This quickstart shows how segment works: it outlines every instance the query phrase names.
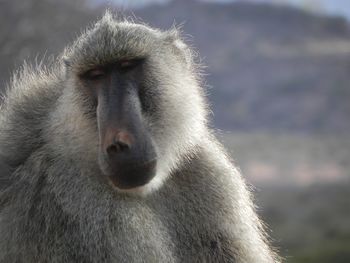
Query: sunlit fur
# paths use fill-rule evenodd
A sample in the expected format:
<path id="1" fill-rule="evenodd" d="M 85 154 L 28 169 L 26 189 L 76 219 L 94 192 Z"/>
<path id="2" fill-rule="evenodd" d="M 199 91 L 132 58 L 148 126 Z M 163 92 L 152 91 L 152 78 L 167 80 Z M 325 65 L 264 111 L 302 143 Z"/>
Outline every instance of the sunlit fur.
<path id="1" fill-rule="evenodd" d="M 26 65 L 14 77 L 5 96 L 0 115 L 0 163 L 7 166 L 0 178 L 0 262 L 241 262 L 252 263 L 277 262 L 275 255 L 268 246 L 262 226 L 254 210 L 249 193 L 238 171 L 229 160 L 207 125 L 207 108 L 192 51 L 184 43 L 175 29 L 165 32 L 142 25 L 116 19 L 108 13 L 66 49 L 61 57 L 45 66 L 41 65 L 33 67 Z M 150 133 L 158 154 L 158 164 L 155 178 L 145 186 L 123 191 L 112 186 L 102 175 L 98 161 L 99 138 L 95 113 L 91 102 L 81 90 L 78 75 L 95 66 L 112 62 L 120 57 L 147 56 L 145 87 L 151 110 L 143 112 L 143 120 Z"/>

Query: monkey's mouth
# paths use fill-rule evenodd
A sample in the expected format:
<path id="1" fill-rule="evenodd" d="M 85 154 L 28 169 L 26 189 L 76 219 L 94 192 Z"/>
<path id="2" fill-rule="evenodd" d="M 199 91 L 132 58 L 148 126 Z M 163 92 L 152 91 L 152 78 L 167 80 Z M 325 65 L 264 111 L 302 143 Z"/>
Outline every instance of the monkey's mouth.
<path id="1" fill-rule="evenodd" d="M 154 178 L 156 171 L 157 160 L 153 158 L 153 160 L 142 163 L 127 163 L 112 165 L 109 167 L 107 175 L 111 183 L 116 187 L 120 189 L 130 189 L 143 186 L 150 182 Z"/>

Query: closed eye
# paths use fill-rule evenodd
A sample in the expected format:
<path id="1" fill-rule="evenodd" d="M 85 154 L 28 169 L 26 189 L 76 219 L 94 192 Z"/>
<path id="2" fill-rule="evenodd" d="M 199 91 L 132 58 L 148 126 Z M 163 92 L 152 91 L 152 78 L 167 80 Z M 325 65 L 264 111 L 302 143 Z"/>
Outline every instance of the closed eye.
<path id="1" fill-rule="evenodd" d="M 90 70 L 85 73 L 84 73 L 83 77 L 86 79 L 91 80 L 96 80 L 104 78 L 106 75 L 106 71 L 103 69 L 99 68 L 95 68 Z"/>
<path id="2" fill-rule="evenodd" d="M 135 58 L 137 59 L 129 59 L 121 60 L 119 63 L 119 68 L 124 71 L 132 70 L 133 69 L 140 65 L 141 65 L 144 60 L 145 59 L 139 58 Z"/>

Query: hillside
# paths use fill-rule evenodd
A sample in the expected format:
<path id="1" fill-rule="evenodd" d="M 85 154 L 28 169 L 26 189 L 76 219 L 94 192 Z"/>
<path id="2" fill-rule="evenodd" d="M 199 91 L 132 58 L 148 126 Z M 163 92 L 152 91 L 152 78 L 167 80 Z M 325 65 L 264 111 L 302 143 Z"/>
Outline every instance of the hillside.
<path id="1" fill-rule="evenodd" d="M 230 130 L 274 130 L 332 132 L 350 132 L 350 73 L 350 28 L 345 19 L 337 17 L 324 17 L 310 14 L 291 7 L 273 6 L 265 4 L 234 3 L 228 4 L 201 3 L 194 1 L 173 1 L 169 5 L 155 6 L 136 11 L 136 15 L 156 26 L 167 29 L 173 22 L 184 23 L 183 30 L 193 37 L 188 37 L 194 46 L 198 48 L 207 68 L 210 99 L 213 105 L 215 123 L 217 127 Z"/>
<path id="2" fill-rule="evenodd" d="M 86 25 L 96 18 L 98 11 L 88 9 L 84 0 L 79 0 L 75 1 L 65 0 L 58 1 L 52 0 L 45 0 L 41 1 L 31 0 L 24 1 L 18 0 L 13 0 L 9 1 L 0 1 L 0 67 L 0 91 L 3 90 L 10 77 L 12 72 L 20 67 L 24 60 L 34 63 L 35 59 L 39 61 L 45 57 L 60 54 L 67 43 L 71 42 Z"/>
<path id="3" fill-rule="evenodd" d="M 227 130 L 251 131 L 326 132 L 346 133 L 350 131 L 350 73 L 350 29 L 345 19 L 337 17 L 328 17 L 313 15 L 294 8 L 241 2 L 225 4 L 198 2 L 193 0 L 177 0 L 164 5 L 155 5 L 133 11 L 136 15 L 152 25 L 165 29 L 170 27 L 174 23 L 184 23 L 183 29 L 188 42 L 199 50 L 206 68 L 209 99 L 212 105 L 214 114 L 213 118 L 215 127 Z M 39 53 L 39 58 L 61 52 L 66 43 L 73 40 L 83 27 L 100 15 L 105 7 L 94 9 L 85 5 L 83 1 L 39 1 L 29 0 L 25 2 L 14 0 L 0 3 L 0 23 L 7 26 L 0 28 L 0 82 L 2 90 L 12 71 L 22 63 L 23 59 L 34 60 Z"/>

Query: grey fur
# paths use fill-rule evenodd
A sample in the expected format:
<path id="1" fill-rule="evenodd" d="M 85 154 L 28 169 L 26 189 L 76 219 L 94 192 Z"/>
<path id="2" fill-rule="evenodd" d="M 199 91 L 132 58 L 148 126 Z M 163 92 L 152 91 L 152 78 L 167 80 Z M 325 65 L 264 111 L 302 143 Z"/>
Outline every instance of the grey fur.
<path id="1" fill-rule="evenodd" d="M 207 109 L 191 50 L 182 42 L 176 31 L 162 32 L 145 26 L 116 20 L 108 12 L 95 26 L 87 31 L 65 50 L 64 55 L 46 68 L 42 66 L 34 68 L 27 66 L 14 78 L 4 100 L 0 114 L 0 163 L 9 170 L 1 174 L 0 201 L 0 262 L 230 262 L 251 263 L 278 262 L 277 258 L 268 245 L 262 225 L 254 210 L 250 195 L 239 172 L 232 164 L 206 124 Z M 76 75 L 94 66 L 120 58 L 141 55 L 148 55 L 146 83 L 149 111 L 144 113 L 144 121 L 147 125 L 157 148 L 160 164 L 155 178 L 146 186 L 124 193 L 101 180 L 97 158 L 98 138 L 95 115 L 90 110 L 91 105 L 80 90 Z"/>

